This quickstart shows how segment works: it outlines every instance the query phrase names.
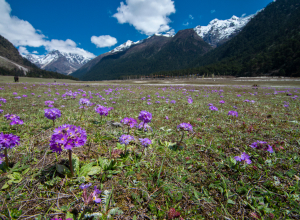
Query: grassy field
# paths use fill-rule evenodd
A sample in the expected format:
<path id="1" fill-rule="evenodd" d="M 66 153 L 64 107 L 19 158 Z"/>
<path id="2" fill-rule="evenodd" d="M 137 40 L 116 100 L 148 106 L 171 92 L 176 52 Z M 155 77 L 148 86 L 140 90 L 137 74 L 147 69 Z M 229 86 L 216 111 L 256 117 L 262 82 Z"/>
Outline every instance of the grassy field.
<path id="1" fill-rule="evenodd" d="M 188 85 L 183 86 L 139 85 L 109 85 L 93 84 L 89 85 L 71 84 L 34 84 L 29 83 L 0 84 L 0 99 L 2 112 L 0 128 L 4 134 L 13 134 L 20 137 L 20 144 L 8 150 L 8 167 L 3 157 L 0 167 L 0 219 L 48 219 L 57 218 L 68 219 L 246 219 L 300 219 L 300 176 L 299 172 L 300 122 L 300 88 L 291 88 L 292 84 L 281 82 L 280 88 L 263 87 L 261 83 L 259 89 L 252 89 L 251 84 L 247 86 L 210 86 Z M 86 131 L 87 137 L 80 147 L 69 148 L 61 135 L 59 139 L 63 149 L 61 153 L 54 153 L 49 145 L 55 129 L 65 124 L 75 125 Z M 139 116 L 143 110 L 151 113 L 152 117 L 147 130 L 137 128 L 118 123 L 126 117 L 134 118 L 140 124 Z M 44 109 L 51 109 L 45 101 L 54 101 L 53 106 L 61 111 L 61 116 L 53 122 L 45 117 Z M 25 124 L 10 125 L 10 121 L 5 118 L 5 114 L 16 114 Z M 93 109 L 98 105 L 112 108 L 107 115 L 101 116 Z M 88 98 L 92 105 L 81 109 L 79 103 L 80 98 Z M 126 145 L 119 139 L 123 134 L 130 135 L 135 138 Z M 188 123 L 193 129 L 188 132 L 177 127 L 182 123 Z M 139 138 L 148 138 L 153 143 L 145 148 Z M 238 116 L 228 115 L 229 111 L 236 111 Z M 95 198 L 102 198 L 100 203 L 95 202 Z M 80 136 L 72 135 L 67 140 Z M 94 186 L 103 192 L 94 191 Z M 67 134 L 68 129 L 59 134 Z M 249 159 L 242 155 L 249 154 Z"/>
<path id="2" fill-rule="evenodd" d="M 77 82 L 77 81 L 66 79 L 59 79 L 43 78 L 25 77 L 19 77 L 19 83 L 54 83 L 54 79 L 57 83 L 72 83 Z M 14 83 L 14 76 L 0 76 L 0 83 Z"/>

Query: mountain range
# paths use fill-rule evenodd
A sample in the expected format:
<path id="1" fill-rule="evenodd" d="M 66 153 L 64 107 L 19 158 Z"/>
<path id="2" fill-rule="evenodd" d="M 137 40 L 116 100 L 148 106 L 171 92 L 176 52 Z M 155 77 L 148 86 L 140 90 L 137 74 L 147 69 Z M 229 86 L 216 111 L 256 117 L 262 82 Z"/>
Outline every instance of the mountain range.
<path id="1" fill-rule="evenodd" d="M 42 69 L 50 71 L 58 72 L 63 74 L 68 75 L 70 74 L 88 62 L 92 58 L 88 58 L 78 54 L 61 52 L 57 50 L 53 50 L 55 51 L 52 51 L 46 55 L 38 55 L 32 54 L 24 55 L 25 58 L 34 64 Z"/>
<path id="2" fill-rule="evenodd" d="M 193 29 L 180 30 L 176 35 L 169 32 L 164 34 L 157 34 L 142 40 L 135 42 L 129 40 L 123 44 L 106 53 L 101 55 L 90 61 L 77 70 L 72 75 L 83 80 L 91 80 L 114 79 L 125 77 L 129 75 L 149 74 L 153 72 L 179 69 L 189 65 L 189 64 L 195 56 L 203 55 L 214 48 L 229 40 L 242 30 L 245 25 L 255 16 L 251 15 L 239 18 L 234 16 L 227 20 L 221 20 L 215 19 L 206 26 L 198 26 Z"/>
<path id="3" fill-rule="evenodd" d="M 254 15 L 240 18 L 234 16 L 227 20 L 221 20 L 215 19 L 206 26 L 198 26 L 192 29 L 178 31 L 174 36 L 170 34 L 166 36 L 158 34 L 137 42 L 128 41 L 116 49 L 101 55 L 88 62 L 71 75 L 82 80 L 102 80 L 125 79 L 129 76 L 162 75 L 166 76 L 171 75 L 186 75 L 190 74 L 207 75 L 263 76 L 275 75 L 288 76 L 300 76 L 300 27 L 299 23 L 300 17 L 300 4 L 299 0 L 278 0 L 270 3 L 265 8 Z"/>
<path id="4" fill-rule="evenodd" d="M 54 78 L 59 79 L 71 79 L 75 80 L 76 79 L 72 76 L 68 76 L 55 72 L 43 70 L 39 68 L 28 60 L 20 55 L 18 50 L 16 49 L 12 43 L 7 40 L 7 39 L 0 35 L 0 75 L 10 75 L 15 76 L 13 75 L 32 77 Z"/>
<path id="5" fill-rule="evenodd" d="M 68 75 L 74 72 L 85 64 L 90 61 L 92 62 L 87 66 L 89 67 L 95 63 L 95 60 L 92 61 L 91 58 L 85 57 L 81 55 L 69 53 L 66 53 L 56 50 L 52 51 L 46 55 L 42 55 L 28 54 L 23 56 L 37 66 L 44 70 L 53 71 Z M 205 40 L 208 43 L 215 48 L 219 44 L 221 44 L 227 40 L 228 40 L 242 29 L 243 27 L 254 15 L 250 16 L 244 17 L 239 18 L 235 16 L 227 20 L 221 20 L 215 19 L 208 24 L 208 26 L 198 26 L 194 28 L 197 34 Z M 100 58 L 94 58 L 97 60 L 106 55 L 113 54 L 127 50 L 133 46 L 144 42 L 148 39 L 144 39 L 136 42 L 129 40 L 113 49 L 107 53 L 100 55 Z M 161 34 L 158 33 L 153 36 L 166 37 L 174 37 L 174 33 L 169 32 Z M 88 69 L 85 66 L 84 69 Z"/>

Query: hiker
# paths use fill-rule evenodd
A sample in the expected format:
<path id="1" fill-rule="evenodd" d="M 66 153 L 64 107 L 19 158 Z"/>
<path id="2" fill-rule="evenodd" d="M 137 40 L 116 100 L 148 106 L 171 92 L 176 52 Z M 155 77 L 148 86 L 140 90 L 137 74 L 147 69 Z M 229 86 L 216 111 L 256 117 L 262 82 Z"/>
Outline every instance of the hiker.
<path id="1" fill-rule="evenodd" d="M 19 78 L 16 74 L 16 76 L 14 76 L 14 80 L 15 82 L 19 82 Z"/>

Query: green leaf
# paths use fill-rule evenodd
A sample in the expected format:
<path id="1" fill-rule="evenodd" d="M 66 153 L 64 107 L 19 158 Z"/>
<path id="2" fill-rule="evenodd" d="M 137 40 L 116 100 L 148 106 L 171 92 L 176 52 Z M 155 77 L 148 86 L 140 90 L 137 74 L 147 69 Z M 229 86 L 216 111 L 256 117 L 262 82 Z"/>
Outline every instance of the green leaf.
<path id="1" fill-rule="evenodd" d="M 56 164 L 56 169 L 58 173 L 65 175 L 66 174 L 70 174 L 70 170 L 65 166 L 64 165 Z"/>
<path id="2" fill-rule="evenodd" d="M 8 183 L 5 183 L 2 187 L 2 189 L 7 189 L 9 187 Z"/>
<path id="3" fill-rule="evenodd" d="M 88 172 L 90 172 L 92 168 L 95 164 L 95 162 L 90 162 L 92 163 L 87 164 L 82 167 L 81 167 L 80 171 L 79 176 L 87 176 Z"/>
<path id="4" fill-rule="evenodd" d="M 29 168 L 28 168 L 22 172 L 22 175 L 24 175 L 31 169 Z"/>
<path id="5" fill-rule="evenodd" d="M 102 169 L 100 166 L 93 166 L 89 172 L 88 171 L 87 175 L 93 175 L 101 173 Z"/>
<path id="6" fill-rule="evenodd" d="M 234 204 L 232 205 L 236 204 L 236 202 L 230 199 L 228 199 L 227 202 L 229 204 Z"/>

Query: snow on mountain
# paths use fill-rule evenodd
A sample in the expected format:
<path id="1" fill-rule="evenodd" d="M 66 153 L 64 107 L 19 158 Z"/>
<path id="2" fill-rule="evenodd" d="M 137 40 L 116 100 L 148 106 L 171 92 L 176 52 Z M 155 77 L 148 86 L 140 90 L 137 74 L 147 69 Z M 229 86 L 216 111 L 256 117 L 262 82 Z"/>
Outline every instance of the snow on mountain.
<path id="1" fill-rule="evenodd" d="M 42 69 L 52 62 L 57 60 L 61 57 L 65 57 L 68 61 L 69 63 L 83 65 L 88 62 L 92 58 L 88 58 L 81 55 L 69 53 L 61 52 L 57 50 L 53 51 L 52 51 L 46 55 L 40 55 L 30 54 L 23 56 L 33 63 L 41 67 Z"/>
<path id="2" fill-rule="evenodd" d="M 110 51 L 112 53 L 120 52 L 125 50 L 129 48 L 133 45 L 138 44 L 142 42 L 142 40 L 135 42 L 134 42 L 130 40 L 128 40 L 128 41 L 124 43 Z"/>
<path id="3" fill-rule="evenodd" d="M 241 30 L 255 15 L 250 15 L 246 17 L 241 17 L 233 16 L 229 19 L 225 20 L 221 20 L 215 19 L 210 22 L 207 26 L 202 26 L 198 25 L 198 26 L 194 28 L 195 32 L 207 42 L 213 46 L 217 46 L 220 42 L 227 40 L 231 37 L 233 36 Z"/>
<path id="4" fill-rule="evenodd" d="M 70 53 L 61 52 L 57 50 L 54 51 L 52 51 L 46 55 L 38 55 L 32 54 L 24 55 L 24 57 L 42 69 L 53 71 L 56 71 L 60 73 L 66 74 L 70 74 L 92 59 L 81 55 Z"/>

